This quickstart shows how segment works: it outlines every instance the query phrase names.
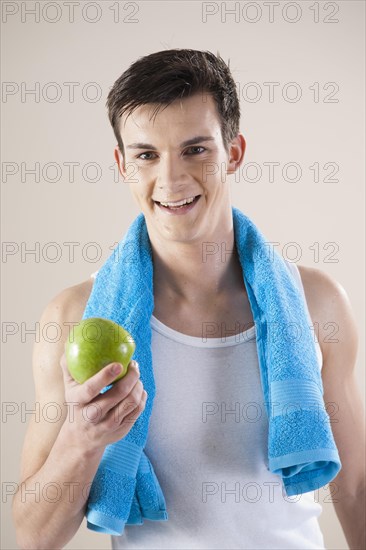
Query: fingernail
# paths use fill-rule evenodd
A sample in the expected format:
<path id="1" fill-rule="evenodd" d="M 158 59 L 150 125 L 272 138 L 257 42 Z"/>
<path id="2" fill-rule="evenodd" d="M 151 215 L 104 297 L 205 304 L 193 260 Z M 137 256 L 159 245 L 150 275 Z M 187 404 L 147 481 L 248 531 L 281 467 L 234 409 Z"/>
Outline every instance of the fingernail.
<path id="1" fill-rule="evenodd" d="M 121 372 L 122 368 L 123 367 L 119 364 L 115 364 L 112 368 L 112 373 L 115 374 L 119 374 Z"/>

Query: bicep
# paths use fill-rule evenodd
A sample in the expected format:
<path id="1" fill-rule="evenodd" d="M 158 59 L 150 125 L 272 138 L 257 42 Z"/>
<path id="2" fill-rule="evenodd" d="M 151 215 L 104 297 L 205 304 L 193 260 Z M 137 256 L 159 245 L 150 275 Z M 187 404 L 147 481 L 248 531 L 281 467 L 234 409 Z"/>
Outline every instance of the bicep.
<path id="1" fill-rule="evenodd" d="M 333 281 L 330 285 L 328 299 L 329 303 L 328 312 L 329 321 L 335 322 L 338 330 L 333 342 L 327 342 L 324 346 L 322 376 L 324 391 L 324 400 L 330 419 L 331 427 L 342 465 L 342 469 L 333 481 L 337 490 L 339 499 L 342 495 L 354 496 L 365 483 L 365 416 L 364 405 L 357 378 L 356 369 L 358 346 L 358 333 L 356 323 L 348 297 L 342 286 Z"/>
<path id="2" fill-rule="evenodd" d="M 39 342 L 35 343 L 33 348 L 32 365 L 35 393 L 35 402 L 33 407 L 36 412 L 31 418 L 28 425 L 23 445 L 20 469 L 20 479 L 23 481 L 38 471 L 46 460 L 55 442 L 67 415 L 67 405 L 65 401 L 65 390 L 60 362 L 72 323 L 80 322 L 86 304 L 87 294 L 80 292 L 80 286 L 64 290 L 49 303 L 42 314 L 40 321 L 40 333 L 43 334 L 42 328 L 49 323 L 57 323 L 60 331 L 60 337 L 54 343 L 41 338 Z"/>

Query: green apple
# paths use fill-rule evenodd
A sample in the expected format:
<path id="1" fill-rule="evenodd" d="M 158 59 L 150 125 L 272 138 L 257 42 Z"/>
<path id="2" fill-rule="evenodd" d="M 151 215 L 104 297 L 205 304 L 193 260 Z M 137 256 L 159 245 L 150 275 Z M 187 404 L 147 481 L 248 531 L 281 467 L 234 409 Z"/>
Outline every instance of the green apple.
<path id="1" fill-rule="evenodd" d="M 65 354 L 69 371 L 71 375 L 77 382 L 82 383 L 94 375 L 107 365 L 114 362 L 120 363 L 123 367 L 120 375 L 115 378 L 112 383 L 118 380 L 126 375 L 129 363 L 135 350 L 135 343 L 132 337 L 126 330 L 116 323 L 110 320 L 102 318 L 94 317 L 82 321 L 70 331 L 69 337 L 66 343 Z"/>

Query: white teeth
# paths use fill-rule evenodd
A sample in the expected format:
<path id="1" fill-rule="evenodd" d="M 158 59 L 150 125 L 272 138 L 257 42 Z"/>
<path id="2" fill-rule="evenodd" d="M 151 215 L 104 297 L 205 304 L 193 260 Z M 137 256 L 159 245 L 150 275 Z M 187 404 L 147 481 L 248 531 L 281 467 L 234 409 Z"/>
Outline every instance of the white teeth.
<path id="1" fill-rule="evenodd" d="M 196 198 L 194 197 L 190 197 L 192 198 L 184 199 L 184 200 L 173 203 L 167 203 L 161 202 L 160 204 L 164 205 L 162 206 L 175 207 L 182 206 L 182 205 L 191 203 Z"/>

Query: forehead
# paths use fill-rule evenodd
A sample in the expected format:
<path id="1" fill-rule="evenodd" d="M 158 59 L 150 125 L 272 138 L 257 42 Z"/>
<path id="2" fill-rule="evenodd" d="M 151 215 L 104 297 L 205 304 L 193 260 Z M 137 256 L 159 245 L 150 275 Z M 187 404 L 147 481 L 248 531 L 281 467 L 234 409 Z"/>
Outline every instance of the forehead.
<path id="1" fill-rule="evenodd" d="M 150 133 L 164 129 L 164 133 L 168 130 L 183 130 L 188 129 L 193 134 L 200 129 L 200 133 L 204 130 L 210 131 L 215 133 L 220 131 L 220 119 L 215 101 L 211 95 L 205 92 L 196 94 L 186 98 L 176 100 L 167 106 L 154 103 L 143 105 L 134 110 L 131 114 L 127 113 L 123 114 L 120 121 L 120 130 L 122 137 L 149 132 Z"/>

